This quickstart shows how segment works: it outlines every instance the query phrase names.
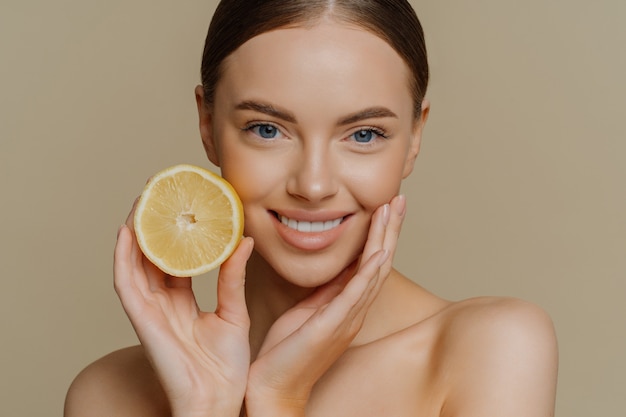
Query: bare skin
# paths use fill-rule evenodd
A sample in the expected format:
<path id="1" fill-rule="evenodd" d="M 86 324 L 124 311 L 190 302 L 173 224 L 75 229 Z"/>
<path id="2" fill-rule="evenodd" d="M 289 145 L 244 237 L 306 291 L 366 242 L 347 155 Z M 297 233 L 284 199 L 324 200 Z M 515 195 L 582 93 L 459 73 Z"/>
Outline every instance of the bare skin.
<path id="1" fill-rule="evenodd" d="M 536 306 L 515 299 L 482 298 L 453 303 L 441 300 L 394 272 L 379 295 L 379 299 L 406 297 L 408 302 L 394 302 L 395 310 L 385 316 L 394 324 L 381 332 L 395 332 L 349 348 L 316 385 L 307 408 L 307 416 L 365 416 L 369 415 L 418 416 L 471 416 L 476 415 L 553 416 L 556 373 L 556 348 L 550 319 Z M 112 353 L 91 365 L 74 382 L 66 416 L 171 416 L 166 397 L 140 345 Z M 474 367 L 479 367 L 483 373 L 477 376 Z M 392 287 L 402 291 L 396 295 Z M 481 414 L 487 409 L 491 414 Z"/>
<path id="2" fill-rule="evenodd" d="M 525 416 L 553 416 L 557 365 L 556 343 L 550 318 L 536 306 L 515 299 L 481 298 L 452 303 L 433 295 L 392 268 L 393 256 L 406 212 L 406 200 L 398 194 L 401 181 L 411 173 L 430 106 L 425 100 L 420 116 L 414 116 L 405 63 L 383 40 L 360 28 L 325 21 L 313 27 L 276 30 L 254 37 L 230 56 L 217 89 L 214 108 L 207 108 L 201 87 L 196 90 L 201 134 L 207 155 L 240 194 L 245 209 L 247 237 L 221 269 L 218 280 L 218 309 L 212 313 L 198 311 L 189 279 L 174 279 L 159 272 L 139 251 L 132 230 L 132 214 L 120 231 L 115 252 L 115 287 L 142 345 L 115 352 L 87 367 L 72 384 L 66 403 L 66 416 L 236 416 L 243 412 L 249 416 Z M 282 223 L 284 217 L 299 223 L 340 220 L 339 225 L 319 233 L 304 232 Z"/>

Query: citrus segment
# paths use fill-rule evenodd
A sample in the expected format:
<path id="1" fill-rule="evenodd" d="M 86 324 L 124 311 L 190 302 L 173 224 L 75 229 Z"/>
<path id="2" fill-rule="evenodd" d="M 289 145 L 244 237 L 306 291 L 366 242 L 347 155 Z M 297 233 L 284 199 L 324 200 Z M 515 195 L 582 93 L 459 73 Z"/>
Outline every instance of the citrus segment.
<path id="1" fill-rule="evenodd" d="M 134 225 L 138 243 L 145 256 L 160 269 L 166 273 L 178 277 L 199 275 L 217 267 L 231 255 L 241 238 L 243 230 L 243 207 L 233 187 L 221 177 L 205 169 L 190 165 L 183 164 L 168 168 L 158 173 L 149 180 L 135 208 Z"/>

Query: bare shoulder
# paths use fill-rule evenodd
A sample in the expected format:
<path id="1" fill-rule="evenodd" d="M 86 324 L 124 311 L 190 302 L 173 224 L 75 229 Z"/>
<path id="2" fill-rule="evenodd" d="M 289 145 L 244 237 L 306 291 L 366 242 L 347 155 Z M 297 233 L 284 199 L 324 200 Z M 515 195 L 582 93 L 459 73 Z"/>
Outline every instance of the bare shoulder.
<path id="1" fill-rule="evenodd" d="M 134 416 L 162 416 L 169 415 L 169 409 L 166 398 L 156 377 L 140 346 L 136 346 L 119 350 L 109 354 L 92 363 L 79 373 L 72 383 L 68 391 L 65 404 L 65 417 Z"/>
<path id="2" fill-rule="evenodd" d="M 554 339 L 554 329 L 552 321 L 548 314 L 540 307 L 529 302 L 514 298 L 496 297 L 478 297 L 453 303 L 440 312 L 444 331 L 447 337 L 462 338 L 469 336 L 477 343 L 484 342 L 483 337 L 494 338 L 505 341 L 515 337 L 523 336 L 546 341 Z"/>
<path id="3" fill-rule="evenodd" d="M 446 400 L 443 416 L 488 415 L 527 416 L 553 416 L 558 361 L 557 346 L 554 327 L 551 319 L 543 309 L 531 303 L 511 298 L 484 297 L 467 300 L 453 304 L 440 314 L 440 360 L 446 376 L 443 385 Z"/>

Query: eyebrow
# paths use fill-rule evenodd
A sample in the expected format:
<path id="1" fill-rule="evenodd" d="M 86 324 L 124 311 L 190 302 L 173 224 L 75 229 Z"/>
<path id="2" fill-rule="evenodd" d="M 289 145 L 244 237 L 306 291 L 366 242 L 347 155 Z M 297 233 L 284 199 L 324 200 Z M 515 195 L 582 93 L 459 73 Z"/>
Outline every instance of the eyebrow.
<path id="1" fill-rule="evenodd" d="M 235 109 L 242 110 L 250 110 L 255 111 L 274 117 L 278 118 L 291 123 L 296 123 L 296 119 L 292 112 L 284 110 L 279 109 L 270 104 L 268 104 L 250 100 L 246 100 L 236 105 Z"/>
<path id="2" fill-rule="evenodd" d="M 235 106 L 236 109 L 241 110 L 250 110 L 255 111 L 274 117 L 278 118 L 291 123 L 296 123 L 297 120 L 294 114 L 286 110 L 280 109 L 270 104 L 251 100 L 245 100 Z M 371 118 L 387 118 L 385 117 L 399 118 L 393 111 L 385 107 L 370 107 L 348 115 L 340 119 L 338 125 L 345 125 L 354 123 Z"/>
<path id="3" fill-rule="evenodd" d="M 345 125 L 354 123 L 363 120 L 373 118 L 387 118 L 385 117 L 399 118 L 396 114 L 387 108 L 383 107 L 372 107 L 357 112 L 349 115 L 339 120 L 339 125 Z"/>

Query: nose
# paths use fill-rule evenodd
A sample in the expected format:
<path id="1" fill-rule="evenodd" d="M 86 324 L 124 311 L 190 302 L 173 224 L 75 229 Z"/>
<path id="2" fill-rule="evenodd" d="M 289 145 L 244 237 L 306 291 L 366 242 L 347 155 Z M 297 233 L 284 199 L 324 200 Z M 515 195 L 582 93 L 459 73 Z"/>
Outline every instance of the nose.
<path id="1" fill-rule="evenodd" d="M 338 190 L 335 162 L 327 145 L 323 140 L 316 143 L 308 143 L 302 144 L 297 157 L 293 158 L 292 163 L 292 171 L 290 177 L 287 182 L 287 192 L 291 195 L 299 199 L 312 203 L 318 203 L 328 199 L 335 195 Z"/>

